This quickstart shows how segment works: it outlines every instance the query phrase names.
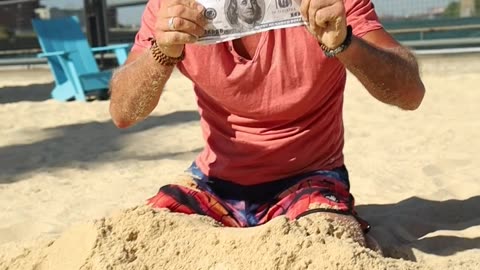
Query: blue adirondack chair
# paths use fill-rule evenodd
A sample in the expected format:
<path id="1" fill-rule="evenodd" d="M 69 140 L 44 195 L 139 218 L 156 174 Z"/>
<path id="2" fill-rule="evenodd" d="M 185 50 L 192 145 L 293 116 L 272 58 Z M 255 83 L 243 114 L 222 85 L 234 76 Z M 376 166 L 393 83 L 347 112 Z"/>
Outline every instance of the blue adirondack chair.
<path id="1" fill-rule="evenodd" d="M 99 92 L 108 91 L 108 87 L 112 74 L 112 70 L 100 70 L 95 60 L 94 53 L 110 51 L 114 52 L 117 58 L 118 65 L 122 65 L 125 62 L 130 46 L 129 44 L 121 44 L 102 47 L 91 48 L 86 37 L 82 31 L 77 17 L 74 16 L 48 20 L 33 19 L 32 23 L 36 33 L 43 52 L 37 57 L 47 58 L 50 67 L 54 77 L 56 85 L 51 94 L 52 98 L 57 100 L 64 101 L 70 100 L 85 101 L 89 92 Z"/>

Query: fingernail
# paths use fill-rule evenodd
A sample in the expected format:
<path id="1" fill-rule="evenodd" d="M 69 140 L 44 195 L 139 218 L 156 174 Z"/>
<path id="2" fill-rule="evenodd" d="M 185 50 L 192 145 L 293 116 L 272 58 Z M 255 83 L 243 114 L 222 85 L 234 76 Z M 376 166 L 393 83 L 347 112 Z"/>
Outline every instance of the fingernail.
<path id="1" fill-rule="evenodd" d="M 204 8 L 202 5 L 197 5 L 197 10 L 201 12 L 205 9 Z"/>

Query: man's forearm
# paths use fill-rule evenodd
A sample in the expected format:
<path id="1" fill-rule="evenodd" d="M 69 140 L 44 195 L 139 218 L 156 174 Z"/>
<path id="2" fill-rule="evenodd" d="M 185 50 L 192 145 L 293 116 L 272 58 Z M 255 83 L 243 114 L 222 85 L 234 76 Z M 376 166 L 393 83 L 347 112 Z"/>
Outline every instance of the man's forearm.
<path id="1" fill-rule="evenodd" d="M 410 110 L 416 109 L 422 101 L 425 90 L 419 75 L 418 66 L 415 57 L 406 49 L 402 47 L 398 47 L 389 49 L 380 49 L 366 42 L 359 38 L 353 37 L 350 47 L 345 51 L 336 57 L 346 66 L 349 71 L 353 73 L 373 96 L 379 100 L 385 103 L 397 106 L 403 109 Z"/>
<path id="2" fill-rule="evenodd" d="M 110 112 L 115 125 L 121 128 L 125 128 L 135 124 L 144 119 L 152 112 L 157 105 L 163 89 L 173 70 L 173 67 L 165 66 L 158 64 L 150 53 L 146 52 L 131 63 L 128 63 L 114 72 L 110 87 L 111 95 Z"/>

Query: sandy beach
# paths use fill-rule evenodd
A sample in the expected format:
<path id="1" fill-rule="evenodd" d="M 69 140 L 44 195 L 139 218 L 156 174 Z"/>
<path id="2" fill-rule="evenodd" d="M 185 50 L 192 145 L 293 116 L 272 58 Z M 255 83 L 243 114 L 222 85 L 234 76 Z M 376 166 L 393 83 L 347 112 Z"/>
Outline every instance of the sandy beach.
<path id="1" fill-rule="evenodd" d="M 159 105 L 150 118 L 133 128 L 119 131 L 110 121 L 107 101 L 62 103 L 48 99 L 53 84 L 50 72 L 47 68 L 0 70 L 0 270 L 25 269 L 233 269 L 423 269 L 480 270 L 480 91 L 480 55 L 453 56 L 421 57 L 420 63 L 427 94 L 421 107 L 415 112 L 404 112 L 374 100 L 353 76 L 349 76 L 345 95 L 344 116 L 346 132 L 345 156 L 358 211 L 374 227 L 370 233 L 382 246 L 384 257 L 351 241 L 340 228 L 333 230 L 328 221 L 311 218 L 295 222 L 279 218 L 264 226 L 246 229 L 221 228 L 209 219 L 155 211 L 141 206 L 162 185 L 176 180 L 203 147 L 197 112 L 191 83 L 178 73 L 174 74 L 168 83 Z"/>

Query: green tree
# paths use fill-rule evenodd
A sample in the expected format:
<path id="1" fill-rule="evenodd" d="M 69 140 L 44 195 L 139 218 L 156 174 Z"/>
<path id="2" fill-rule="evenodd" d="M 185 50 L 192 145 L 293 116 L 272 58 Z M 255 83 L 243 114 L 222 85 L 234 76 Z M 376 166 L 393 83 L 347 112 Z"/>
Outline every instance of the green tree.
<path id="1" fill-rule="evenodd" d="M 458 2 L 451 2 L 447 7 L 444 12 L 443 15 L 444 17 L 455 18 L 456 18 L 460 17 L 460 3 Z M 476 0 L 476 3 L 477 1 L 480 5 L 480 0 Z"/>

